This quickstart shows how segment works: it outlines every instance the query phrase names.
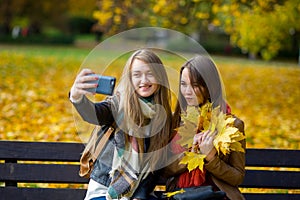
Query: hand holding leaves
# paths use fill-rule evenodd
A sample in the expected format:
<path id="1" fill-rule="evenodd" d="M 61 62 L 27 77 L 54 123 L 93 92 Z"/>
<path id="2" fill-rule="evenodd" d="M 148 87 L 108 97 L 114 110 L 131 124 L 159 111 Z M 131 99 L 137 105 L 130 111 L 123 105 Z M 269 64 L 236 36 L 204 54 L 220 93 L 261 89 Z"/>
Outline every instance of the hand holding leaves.
<path id="1" fill-rule="evenodd" d="M 179 127 L 177 130 L 181 138 L 178 142 L 181 146 L 188 147 L 187 152 L 185 152 L 185 156 L 180 163 L 183 164 L 187 164 L 190 171 L 198 167 L 202 170 L 204 163 L 204 158 L 208 155 L 212 155 L 216 150 L 219 155 L 221 153 L 225 155 L 233 151 L 238 151 L 242 152 L 246 151 L 242 147 L 240 141 L 246 138 L 233 124 L 235 118 L 222 112 L 219 107 L 213 108 L 211 103 L 205 103 L 201 108 L 193 107 L 188 107 L 188 108 L 185 114 L 181 116 L 183 121 L 183 126 Z M 200 149 L 196 150 L 195 149 L 196 142 Z M 191 147 L 193 147 L 192 152 L 188 152 Z"/>

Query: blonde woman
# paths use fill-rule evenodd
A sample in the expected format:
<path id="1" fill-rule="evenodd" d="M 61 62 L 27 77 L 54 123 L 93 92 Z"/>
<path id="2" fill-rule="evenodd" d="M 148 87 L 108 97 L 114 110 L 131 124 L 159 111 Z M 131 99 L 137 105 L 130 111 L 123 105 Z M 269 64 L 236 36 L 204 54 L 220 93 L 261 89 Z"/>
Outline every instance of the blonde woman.
<path id="1" fill-rule="evenodd" d="M 78 75 L 71 89 L 70 96 L 71 101 L 84 120 L 90 123 L 104 127 L 116 124 L 115 131 L 104 151 L 97 160 L 91 176 L 86 197 L 85 199 L 115 199 L 119 198 L 132 199 L 148 199 L 147 194 L 154 188 L 138 187 L 140 185 L 144 185 L 151 178 L 159 163 L 163 162 L 165 155 L 163 150 L 168 141 L 171 130 L 171 121 L 170 94 L 167 74 L 163 65 L 160 59 L 152 50 L 146 49 L 141 49 L 133 53 L 125 65 L 121 79 L 114 95 L 101 102 L 95 103 L 91 102 L 85 95 L 90 93 L 85 89 L 98 87 L 96 84 L 87 83 L 93 80 L 94 76 L 89 75 L 94 73 L 88 69 L 83 69 Z"/>

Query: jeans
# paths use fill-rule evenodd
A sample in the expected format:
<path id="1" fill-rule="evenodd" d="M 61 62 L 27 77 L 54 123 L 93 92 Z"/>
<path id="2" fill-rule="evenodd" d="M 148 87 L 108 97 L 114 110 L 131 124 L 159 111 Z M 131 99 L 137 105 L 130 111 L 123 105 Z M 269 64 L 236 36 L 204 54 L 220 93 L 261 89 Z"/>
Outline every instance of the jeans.
<path id="1" fill-rule="evenodd" d="M 97 197 L 90 199 L 93 200 L 106 200 L 106 197 L 102 196 L 104 197 Z"/>

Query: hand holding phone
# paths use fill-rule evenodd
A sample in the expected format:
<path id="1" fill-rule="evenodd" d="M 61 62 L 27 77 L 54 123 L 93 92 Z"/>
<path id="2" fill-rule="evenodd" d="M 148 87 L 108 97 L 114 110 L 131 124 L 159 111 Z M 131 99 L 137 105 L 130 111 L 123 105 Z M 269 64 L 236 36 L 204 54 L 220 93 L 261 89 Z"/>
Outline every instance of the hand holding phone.
<path id="1" fill-rule="evenodd" d="M 91 88 L 85 89 L 88 91 L 94 93 L 110 95 L 112 95 L 114 90 L 116 79 L 115 77 L 109 76 L 104 76 L 95 74 L 91 74 L 91 76 L 97 76 L 98 78 L 98 80 L 92 81 L 88 81 L 85 83 L 90 83 L 97 84 L 97 87 L 95 88 Z"/>

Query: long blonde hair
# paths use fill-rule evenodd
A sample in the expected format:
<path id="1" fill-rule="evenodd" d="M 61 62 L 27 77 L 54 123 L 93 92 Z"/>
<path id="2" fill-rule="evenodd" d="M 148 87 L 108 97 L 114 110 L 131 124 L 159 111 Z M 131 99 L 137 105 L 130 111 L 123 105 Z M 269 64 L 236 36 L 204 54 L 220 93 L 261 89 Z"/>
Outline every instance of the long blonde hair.
<path id="1" fill-rule="evenodd" d="M 123 71 L 122 78 L 118 86 L 117 91 L 120 95 L 120 103 L 119 108 L 122 109 L 124 114 L 123 119 L 126 123 L 126 119 L 132 119 L 139 126 L 143 126 L 146 122 L 147 118 L 143 115 L 141 107 L 139 101 L 139 97 L 135 90 L 134 86 L 132 84 L 131 76 L 131 72 L 132 64 L 135 59 L 142 61 L 147 64 L 152 72 L 153 76 L 156 78 L 158 87 L 156 91 L 153 95 L 153 103 L 161 105 L 166 113 L 166 121 L 164 125 L 160 131 L 156 134 L 150 138 L 150 144 L 147 152 L 153 152 L 161 149 L 168 144 L 171 131 L 172 116 L 171 105 L 171 96 L 168 78 L 165 68 L 160 58 L 150 49 L 141 49 L 136 51 L 131 55 L 126 64 Z M 144 138 L 138 138 L 139 147 L 144 148 Z M 159 160 L 161 155 L 154 154 L 154 164 Z M 145 152 L 142 148 L 140 152 Z M 125 137 L 128 137 L 127 133 Z"/>

